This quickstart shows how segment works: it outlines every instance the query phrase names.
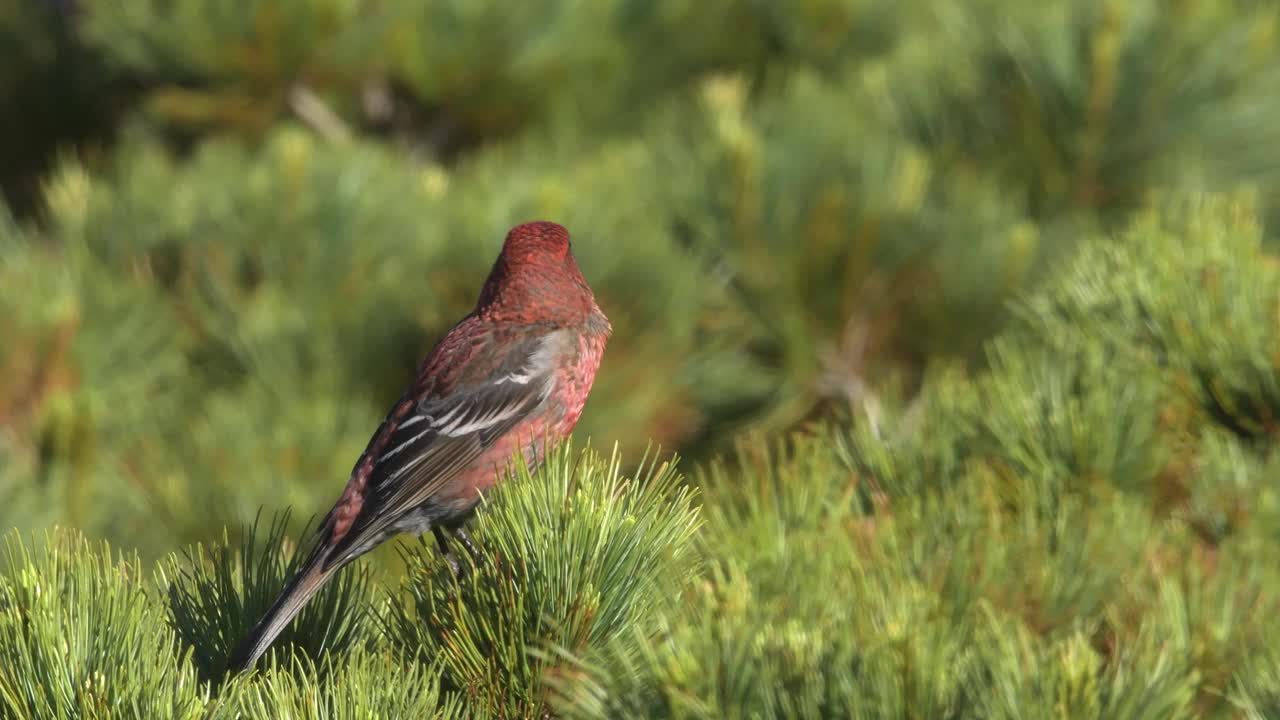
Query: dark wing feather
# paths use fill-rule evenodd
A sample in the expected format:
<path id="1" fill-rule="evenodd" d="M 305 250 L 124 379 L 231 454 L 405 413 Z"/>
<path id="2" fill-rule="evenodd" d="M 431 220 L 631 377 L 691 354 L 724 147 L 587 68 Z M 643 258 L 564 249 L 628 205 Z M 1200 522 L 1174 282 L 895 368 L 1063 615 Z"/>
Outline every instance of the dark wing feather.
<path id="1" fill-rule="evenodd" d="M 446 394 L 431 394 L 414 404 L 410 412 L 397 419 L 381 443 L 368 477 L 364 501 L 354 523 L 337 544 L 328 564 L 343 564 L 367 549 L 367 540 L 381 536 L 396 521 L 434 496 L 504 435 L 529 416 L 547 399 L 555 379 L 545 351 L 555 338 L 545 336 L 524 342 L 513 348 L 485 378 L 459 385 Z"/>

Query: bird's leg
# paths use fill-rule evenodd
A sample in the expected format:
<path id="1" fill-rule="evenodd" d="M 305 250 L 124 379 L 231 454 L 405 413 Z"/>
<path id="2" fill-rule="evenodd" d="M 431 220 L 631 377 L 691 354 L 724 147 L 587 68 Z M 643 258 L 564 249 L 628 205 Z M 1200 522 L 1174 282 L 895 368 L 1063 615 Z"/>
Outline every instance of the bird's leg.
<path id="1" fill-rule="evenodd" d="M 433 533 L 437 541 L 439 547 L 455 578 L 460 578 L 462 573 L 461 568 L 457 560 L 451 552 L 442 528 L 437 526 L 432 528 Z"/>
<path id="2" fill-rule="evenodd" d="M 483 557 L 478 549 L 469 537 L 464 528 L 460 526 L 453 530 L 453 534 L 460 540 L 477 565 L 482 561 Z"/>

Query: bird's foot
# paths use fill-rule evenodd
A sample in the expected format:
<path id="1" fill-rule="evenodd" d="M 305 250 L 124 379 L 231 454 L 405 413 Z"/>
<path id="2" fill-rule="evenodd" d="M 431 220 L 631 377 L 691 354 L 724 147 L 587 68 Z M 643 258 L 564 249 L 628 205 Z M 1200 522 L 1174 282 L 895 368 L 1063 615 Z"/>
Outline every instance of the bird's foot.
<path id="1" fill-rule="evenodd" d="M 445 553 L 444 558 L 450 569 L 454 578 L 461 581 L 464 571 L 457 559 L 453 555 L 452 553 Z"/>
<path id="2" fill-rule="evenodd" d="M 479 564 L 484 560 L 483 556 L 466 532 L 462 527 L 458 527 L 453 532 L 455 536 L 459 539 L 466 549 L 475 563 Z"/>
<path id="3" fill-rule="evenodd" d="M 441 528 L 435 526 L 433 533 L 437 541 L 438 546 L 455 579 L 459 580 L 462 578 L 464 571 L 461 565 L 451 551 L 446 538 Z"/>

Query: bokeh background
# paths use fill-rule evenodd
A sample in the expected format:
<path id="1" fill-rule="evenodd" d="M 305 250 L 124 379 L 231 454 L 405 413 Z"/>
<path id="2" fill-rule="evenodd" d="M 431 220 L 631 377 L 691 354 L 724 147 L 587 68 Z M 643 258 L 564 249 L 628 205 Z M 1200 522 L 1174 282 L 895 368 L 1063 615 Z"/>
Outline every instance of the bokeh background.
<path id="1" fill-rule="evenodd" d="M 365 0 L 60 2 L 6 2 L 0 18 L 5 200 L 0 411 L 5 523 L 29 528 L 60 520 L 153 552 L 219 534 L 224 524 L 249 521 L 260 506 L 318 508 L 331 502 L 365 441 L 424 353 L 470 306 L 508 226 L 532 218 L 554 219 L 570 227 L 581 262 L 618 330 L 581 429 L 598 447 L 661 448 L 700 457 L 747 429 L 780 430 L 873 401 L 876 384 L 892 373 L 910 381 L 939 356 L 980 362 L 979 344 L 1001 326 L 1010 296 L 1047 275 L 1085 232 L 1119 223 L 1160 187 L 1258 183 L 1268 201 L 1280 200 L 1280 42 L 1274 5 L 1248 2 L 1015 2 L 611 0 L 543 3 Z"/>
<path id="2" fill-rule="evenodd" d="M 774 511 L 777 533 L 811 500 L 803 478 L 822 474 L 811 496 L 839 498 L 848 477 L 847 518 L 804 536 L 819 549 L 837 532 L 850 553 L 917 570 L 880 588 L 886 618 L 930 591 L 947 600 L 919 611 L 973 619 L 978 597 L 1020 617 L 1046 664 L 1098 653 L 1062 697 L 1102 698 L 1098 717 L 1236 716 L 1235 677 L 1263 643 L 1264 600 L 1280 589 L 1263 538 L 1280 539 L 1280 525 L 1244 520 L 1274 500 L 1279 304 L 1275 304 L 1275 223 L 1280 220 L 1280 4 L 1262 0 L 565 0 L 0 0 L 0 528 L 72 527 L 154 560 L 292 506 L 294 529 L 333 503 L 356 456 L 424 353 L 470 306 L 508 227 L 533 218 L 562 222 L 616 332 L 577 436 L 634 464 L 650 446 L 674 454 L 728 508 L 711 527 L 750 526 L 737 513 Z M 1189 640 L 1167 704 L 1132 702 L 1096 678 L 1135 672 L 1150 686 L 1162 654 L 1125 667 L 1114 648 L 1178 625 Z M 857 620 L 813 606 L 771 605 L 742 626 L 800 633 L 771 647 L 809 678 L 830 659 L 806 633 Z M 709 554 L 760 551 L 757 597 L 785 594 L 798 566 L 810 581 L 843 571 L 761 548 L 721 537 Z M 887 504 L 952 487 L 971 494 L 903 508 L 920 546 L 862 552 Z M 706 690 L 710 717 L 789 715 L 785 699 L 754 697 L 747 681 Z M 807 449 L 838 459 L 777 461 L 765 448 L 791 433 L 834 427 L 839 437 Z M 1033 559 L 992 561 L 978 538 L 1002 539 L 1008 515 Z M 790 483 L 791 503 L 736 498 L 726 487 Z M 1109 527 L 1142 528 L 1127 559 L 1105 559 Z M 1215 587 L 1227 595 L 1183 599 L 1181 626 L 1157 590 Z M 1012 705 L 969 705 L 983 718 L 1026 709 L 1037 692 L 1006 689 Z M 1279 664 L 1251 684 L 1254 702 L 1280 699 Z M 1251 568 L 1207 586 L 1180 573 L 1211 573 L 1225 557 Z M 940 668 L 970 636 L 959 632 L 928 646 Z M 987 561 L 937 570 L 938 552 L 954 547 Z M 1217 546 L 1238 527 L 1257 529 L 1238 556 Z M 1039 574 L 1045 584 L 1017 590 L 990 578 Z M 1107 348 L 1150 348 L 1136 371 Z M 1065 566 L 1055 553 L 1058 541 L 1087 549 Z M 946 505 L 979 507 L 984 519 L 961 522 Z M 1118 584 L 1139 575 L 1151 581 L 1127 601 Z M 848 632 L 883 638 L 889 619 Z M 946 698 L 946 683 L 934 677 L 921 697 Z M 1021 634 L 990 652 L 1015 658 Z M 1258 625 L 1227 629 L 1248 607 Z M 1106 632 L 1072 624 L 1083 617 L 1110 623 Z M 1155 549 L 1146 543 L 1164 531 L 1179 539 Z M 1248 575 L 1256 594 L 1232 595 Z M 1098 486 L 1129 499 L 1099 501 Z"/>

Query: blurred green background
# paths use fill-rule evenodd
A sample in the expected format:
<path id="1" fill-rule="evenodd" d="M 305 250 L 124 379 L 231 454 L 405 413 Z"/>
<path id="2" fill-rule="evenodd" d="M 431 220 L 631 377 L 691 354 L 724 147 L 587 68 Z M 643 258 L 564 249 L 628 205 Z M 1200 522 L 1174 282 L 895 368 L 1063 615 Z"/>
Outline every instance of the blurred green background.
<path id="1" fill-rule="evenodd" d="M 980 344 L 1003 324 L 1009 298 L 1051 275 L 1082 234 L 1119 225 L 1156 189 L 1257 187 L 1266 214 L 1280 197 L 1280 43 L 1275 4 L 1252 2 L 943 2 L 907 0 L 610 0 L 514 4 L 487 0 L 288 0 L 284 2 L 6 0 L 0 7 L 3 187 L 9 211 L 0 213 L 0 485 L 4 523 L 32 528 L 59 520 L 158 554 L 284 504 L 319 513 L 336 497 L 353 460 L 423 353 L 469 307 L 508 226 L 535 217 L 563 222 L 617 332 L 580 430 L 602 449 L 619 441 L 628 455 L 650 443 L 702 459 L 745 430 L 778 431 L 873 404 L 885 378 L 912 383 L 938 358 L 981 364 Z"/>
<path id="2" fill-rule="evenodd" d="M 0 0 L 0 526 L 29 530 L 67 524 L 153 560 L 290 506 L 296 527 L 334 502 L 357 455 L 424 353 L 470 307 L 508 227 L 534 218 L 562 222 L 615 332 L 577 436 L 635 463 L 649 445 L 680 454 L 713 505 L 708 557 L 739 555 L 719 589 L 690 605 L 687 630 L 748 575 L 762 597 L 782 598 L 797 580 L 842 573 L 816 558 L 772 557 L 762 516 L 791 532 L 790 510 L 822 497 L 854 514 L 792 543 L 829 549 L 835 532 L 850 564 L 877 557 L 911 576 L 884 580 L 885 614 L 946 614 L 919 596 L 925 586 L 970 623 L 978 596 L 1019 615 L 1042 646 L 1016 635 L 990 642 L 1014 678 L 1019 647 L 1049 664 L 1096 648 L 1115 677 L 1178 675 L 1158 704 L 1062 680 L 1063 697 L 1104 697 L 1097 718 L 1236 712 L 1223 698 L 1249 652 L 1233 644 L 1243 631 L 1211 620 L 1253 608 L 1247 637 L 1261 637 L 1266 612 L 1229 593 L 1248 577 L 1257 599 L 1275 595 L 1280 514 L 1246 520 L 1274 499 L 1280 321 L 1274 254 L 1280 211 L 1280 3 L 1262 0 L 566 0 Z M 733 621 L 778 629 L 791 617 L 883 638 L 893 627 L 836 613 L 816 599 Z M 1182 627 L 1190 664 L 1170 672 L 1154 650 L 1125 666 L 1114 643 L 1144 642 Z M 815 448 L 826 460 L 778 459 L 763 449 L 790 433 L 832 426 L 840 437 Z M 1012 682 L 976 715 L 1010 718 L 1044 697 Z M 1223 558 L 1247 568 L 1178 606 L 1158 588 L 1194 588 Z M 891 501 L 910 535 L 888 549 L 862 547 Z M 764 648 L 810 671 L 832 659 L 789 635 Z M 941 668 L 969 641 L 958 625 L 924 638 Z M 762 501 L 769 483 L 798 483 L 817 472 L 811 495 Z M 1280 706 L 1280 662 L 1249 685 Z M 971 564 L 929 573 L 940 547 L 971 554 Z M 1054 634 L 1072 618 L 1107 616 L 1108 630 Z M 1034 561 L 999 555 L 973 537 L 1025 545 Z M 1218 545 L 1243 526 L 1255 533 L 1235 556 Z M 1119 577 L 1150 591 L 1117 600 Z M 785 700 L 755 698 L 736 708 L 786 708 Z M 1083 554 L 1055 555 L 1059 536 Z M 1129 532 L 1109 547 L 1105 527 Z M 712 703 L 706 717 L 737 716 Z"/>

